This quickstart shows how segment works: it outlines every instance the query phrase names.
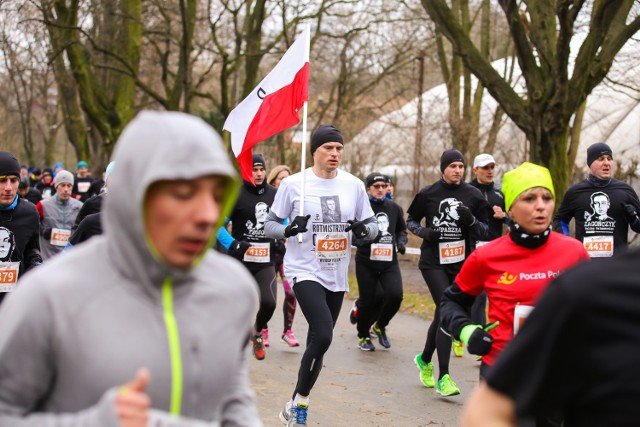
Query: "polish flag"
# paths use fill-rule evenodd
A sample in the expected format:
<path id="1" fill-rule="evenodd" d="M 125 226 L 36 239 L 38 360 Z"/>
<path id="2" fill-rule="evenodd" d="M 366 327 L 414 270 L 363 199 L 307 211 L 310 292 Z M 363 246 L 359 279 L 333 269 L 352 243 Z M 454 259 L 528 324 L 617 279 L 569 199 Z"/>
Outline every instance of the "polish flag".
<path id="1" fill-rule="evenodd" d="M 231 133 L 231 145 L 240 167 L 241 173 L 244 180 L 254 183 L 252 173 L 252 146 L 300 122 L 298 113 L 308 99 L 309 53 L 309 29 L 307 28 L 303 36 L 299 37 L 287 51 L 275 67 L 243 101 L 232 110 L 225 122 L 223 128 Z"/>

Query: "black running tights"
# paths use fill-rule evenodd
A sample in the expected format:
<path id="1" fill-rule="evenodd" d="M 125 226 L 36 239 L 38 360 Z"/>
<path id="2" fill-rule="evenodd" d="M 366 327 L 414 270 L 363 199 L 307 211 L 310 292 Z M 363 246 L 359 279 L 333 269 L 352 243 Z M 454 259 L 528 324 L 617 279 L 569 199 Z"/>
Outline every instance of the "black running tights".
<path id="1" fill-rule="evenodd" d="M 425 362 L 431 362 L 434 351 L 437 350 L 439 370 L 439 374 L 438 379 L 449 373 L 449 362 L 452 344 L 452 338 L 443 332 L 440 327 L 440 304 L 444 291 L 452 282 L 453 278 L 450 278 L 446 271 L 441 269 L 422 269 L 420 270 L 432 296 L 436 306 L 433 320 L 429 327 L 422 357 Z"/>
<path id="2" fill-rule="evenodd" d="M 328 350 L 333 337 L 333 329 L 339 315 L 345 292 L 332 292 L 323 287 L 320 283 L 313 281 L 301 281 L 294 284 L 293 288 L 300 307 L 309 325 L 307 336 L 306 348 L 302 357 L 296 386 L 292 398 L 297 393 L 303 396 L 309 396 L 322 368 L 323 356 Z"/>

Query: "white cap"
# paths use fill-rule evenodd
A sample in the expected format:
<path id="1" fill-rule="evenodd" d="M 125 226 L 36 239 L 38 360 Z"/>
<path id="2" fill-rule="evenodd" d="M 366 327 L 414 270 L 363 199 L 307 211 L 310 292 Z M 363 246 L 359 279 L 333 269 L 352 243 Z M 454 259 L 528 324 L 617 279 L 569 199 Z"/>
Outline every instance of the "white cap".
<path id="1" fill-rule="evenodd" d="M 476 156 L 474 160 L 473 167 L 483 167 L 490 164 L 496 164 L 496 162 L 492 155 L 483 153 Z"/>

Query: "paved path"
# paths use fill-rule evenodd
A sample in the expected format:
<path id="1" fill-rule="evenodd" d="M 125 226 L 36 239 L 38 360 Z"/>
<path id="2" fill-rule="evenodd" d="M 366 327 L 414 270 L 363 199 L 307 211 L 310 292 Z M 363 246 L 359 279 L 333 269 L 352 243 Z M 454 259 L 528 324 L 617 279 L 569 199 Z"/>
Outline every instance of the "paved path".
<path id="1" fill-rule="evenodd" d="M 345 299 L 335 331 L 332 345 L 324 360 L 324 367 L 312 392 L 308 422 L 310 426 L 338 427 L 345 426 L 415 427 L 420 426 L 455 426 L 464 402 L 478 382 L 478 363 L 473 356 L 465 354 L 463 358 L 452 357 L 450 370 L 452 376 L 462 391 L 461 395 L 447 398 L 439 397 L 433 389 L 424 388 L 418 378 L 418 371 L 412 359 L 423 347 L 429 322 L 410 315 L 397 314 L 387 331 L 393 347 L 387 351 L 377 344 L 376 352 L 364 352 L 357 349 L 356 327 L 349 323 L 348 314 L 352 301 Z M 293 391 L 303 347 L 291 348 L 280 342 L 278 333 L 282 325 L 282 290 L 280 286 L 278 308 L 270 323 L 271 343 L 265 360 L 257 361 L 252 357 L 250 362 L 251 382 L 257 396 L 258 408 L 265 426 L 283 426 L 278 419 L 278 413 Z M 297 310 L 294 325 L 296 336 L 301 342 L 305 341 L 307 324 L 301 312 Z"/>

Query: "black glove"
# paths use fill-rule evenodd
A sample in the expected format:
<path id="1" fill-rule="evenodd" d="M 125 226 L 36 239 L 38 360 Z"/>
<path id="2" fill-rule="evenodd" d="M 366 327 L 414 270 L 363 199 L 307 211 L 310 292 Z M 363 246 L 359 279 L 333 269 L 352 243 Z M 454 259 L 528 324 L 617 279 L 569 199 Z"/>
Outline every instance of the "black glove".
<path id="1" fill-rule="evenodd" d="M 283 257 L 286 253 L 286 246 L 283 240 L 280 240 L 276 239 L 274 243 L 274 249 L 276 253 L 277 254 Z"/>
<path id="2" fill-rule="evenodd" d="M 308 215 L 304 216 L 296 216 L 290 224 L 285 228 L 284 233 L 285 237 L 290 237 L 298 234 L 307 231 L 307 223 L 310 217 L 309 213 Z"/>
<path id="3" fill-rule="evenodd" d="M 51 238 L 52 233 L 52 229 L 50 228 L 45 228 L 43 231 L 43 238 L 46 240 L 50 240 Z"/>
<path id="4" fill-rule="evenodd" d="M 621 204 L 624 210 L 624 211 L 629 223 L 635 223 L 638 219 L 638 213 L 635 207 L 631 204 L 625 203 L 624 202 Z"/>
<path id="5" fill-rule="evenodd" d="M 440 231 L 432 228 L 422 228 L 419 233 L 418 236 L 424 239 L 428 242 L 433 243 L 438 242 L 439 239 L 441 235 Z"/>
<path id="6" fill-rule="evenodd" d="M 468 227 L 469 227 L 473 226 L 476 221 L 475 217 L 471 212 L 469 208 L 463 205 L 459 205 L 456 209 L 462 223 Z"/>
<path id="7" fill-rule="evenodd" d="M 467 345 L 469 353 L 481 356 L 488 354 L 491 350 L 493 342 L 493 337 L 488 333 L 499 325 L 498 321 L 491 323 L 484 326 L 471 324 L 464 326 L 460 333 L 460 340 Z"/>
<path id="8" fill-rule="evenodd" d="M 345 231 L 352 231 L 357 238 L 363 238 L 367 236 L 368 234 L 368 230 L 365 224 L 361 221 L 356 221 L 355 219 L 353 220 L 348 220 L 347 223 L 349 224 L 345 229 Z"/>
<path id="9" fill-rule="evenodd" d="M 228 251 L 229 255 L 233 256 L 233 257 L 242 261 L 246 252 L 252 245 L 246 241 L 242 241 L 234 240 L 231 244 Z"/>
<path id="10" fill-rule="evenodd" d="M 397 247 L 397 252 L 403 255 L 406 253 L 406 246 L 403 244 L 399 244 L 398 242 Z"/>

